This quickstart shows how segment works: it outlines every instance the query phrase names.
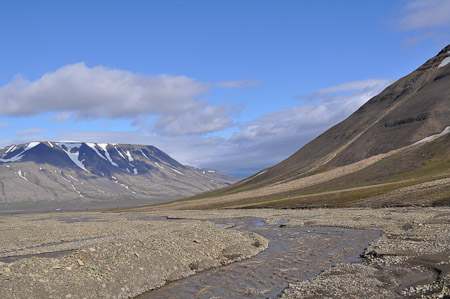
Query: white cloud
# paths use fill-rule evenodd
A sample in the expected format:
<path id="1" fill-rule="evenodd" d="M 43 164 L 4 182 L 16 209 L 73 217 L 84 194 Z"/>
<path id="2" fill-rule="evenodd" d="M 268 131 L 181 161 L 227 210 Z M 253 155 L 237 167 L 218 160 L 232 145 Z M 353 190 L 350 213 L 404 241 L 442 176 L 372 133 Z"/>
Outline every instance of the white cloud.
<path id="1" fill-rule="evenodd" d="M 158 119 L 156 123 L 156 131 L 164 135 L 200 134 L 206 132 L 213 132 L 222 130 L 233 125 L 233 122 L 229 119 L 221 116 L 233 114 L 228 105 L 225 104 L 217 106 L 198 105 L 199 107 L 194 111 L 197 113 L 187 113 L 183 111 L 163 116 Z"/>
<path id="2" fill-rule="evenodd" d="M 403 8 L 402 15 L 396 22 L 399 29 L 407 31 L 432 28 L 433 27 L 450 26 L 450 1 L 446 0 L 415 0 L 407 3 Z"/>
<path id="3" fill-rule="evenodd" d="M 150 76 L 135 74 L 131 72 L 98 66 L 89 68 L 83 62 L 65 66 L 51 73 L 44 74 L 40 79 L 30 82 L 17 75 L 10 83 L 0 88 L 0 115 L 14 117 L 35 115 L 47 112 L 57 112 L 54 121 L 62 121 L 73 115 L 77 120 L 98 118 L 115 119 L 128 119 L 132 121 L 143 117 L 156 117 L 158 131 L 173 134 L 201 134 L 223 129 L 231 125 L 230 114 L 232 110 L 221 106 L 213 106 L 205 101 L 199 101 L 199 97 L 207 93 L 213 84 L 201 82 L 185 76 L 172 76 L 166 75 Z M 191 124 L 188 120 L 205 119 L 209 118 L 215 118 L 212 126 L 197 122 Z M 189 119 L 185 119 L 185 123 L 180 123 L 180 115 L 189 115 Z"/>
<path id="4" fill-rule="evenodd" d="M 56 122 L 63 122 L 71 118 L 72 116 L 72 114 L 68 112 L 60 112 L 58 113 L 52 117 L 52 120 Z"/>
<path id="5" fill-rule="evenodd" d="M 349 82 L 334 86 L 321 89 L 318 90 L 317 93 L 322 94 L 338 92 L 349 91 L 361 90 L 377 88 L 379 86 L 386 86 L 387 83 L 391 82 L 391 80 L 383 79 L 378 79 L 374 78 L 376 79 L 368 79 Z"/>
<path id="6" fill-rule="evenodd" d="M 30 129 L 19 130 L 14 132 L 15 135 L 20 136 L 31 136 L 43 134 L 47 133 L 49 131 L 39 128 L 28 128 Z"/>
<path id="7" fill-rule="evenodd" d="M 393 81 L 385 79 L 371 78 L 373 79 L 368 79 L 348 82 L 335 86 L 333 86 L 317 90 L 310 95 L 305 98 L 310 99 L 315 99 L 328 94 L 343 92 L 349 92 L 365 90 L 369 90 L 378 89 L 385 86 Z M 301 98 L 301 96 L 296 96 L 297 98 Z"/>
<path id="8" fill-rule="evenodd" d="M 235 88 L 252 87 L 257 86 L 261 84 L 261 81 L 259 80 L 238 80 L 234 81 L 227 81 L 217 82 L 215 85 L 219 87 L 230 88 Z"/>

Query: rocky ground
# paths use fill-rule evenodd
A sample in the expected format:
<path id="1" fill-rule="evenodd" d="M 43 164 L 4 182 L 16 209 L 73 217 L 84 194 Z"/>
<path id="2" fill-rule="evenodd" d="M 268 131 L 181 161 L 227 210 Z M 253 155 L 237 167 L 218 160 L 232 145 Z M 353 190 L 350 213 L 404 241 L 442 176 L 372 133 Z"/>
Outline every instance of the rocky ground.
<path id="1" fill-rule="evenodd" d="M 364 262 L 360 264 L 339 264 L 311 279 L 289 285 L 282 294 L 283 298 L 448 298 L 450 282 L 450 208 L 424 208 L 275 210 L 267 209 L 191 211 L 157 211 L 142 213 L 66 213 L 7 215 L 0 216 L 0 298 L 94 298 L 109 297 L 122 298 L 135 295 L 162 285 L 167 281 L 178 279 L 202 270 L 253 256 L 267 247 L 267 240 L 255 234 L 241 232 L 221 226 L 214 226 L 208 219 L 240 217 L 259 217 L 269 224 L 285 220 L 283 225 L 294 227 L 310 227 L 325 226 L 380 230 L 384 233 L 363 252 Z"/>
<path id="2" fill-rule="evenodd" d="M 339 264 L 329 269 L 312 279 L 289 285 L 283 293 L 280 298 L 450 298 L 450 208 L 434 208 L 412 207 L 410 208 L 361 209 L 330 209 L 284 210 L 261 209 L 204 211 L 200 212 L 188 211 L 167 211 L 159 214 L 175 217 L 209 218 L 220 217 L 225 214 L 230 217 L 240 217 L 244 216 L 264 218 L 267 223 L 276 223 L 284 218 L 289 220 L 283 225 L 294 227 L 336 227 L 353 228 L 383 231 L 381 237 L 376 240 L 362 253 L 365 261 L 361 264 Z"/>
<path id="3" fill-rule="evenodd" d="M 0 221 L 0 298 L 127 298 L 164 285 L 168 281 L 179 279 L 193 274 L 198 271 L 223 265 L 255 255 L 267 247 L 267 240 L 255 234 L 244 233 L 215 226 L 210 222 L 191 220 L 168 221 L 146 215 L 85 213 L 55 213 L 27 215 L 1 216 Z"/>
<path id="4" fill-rule="evenodd" d="M 369 246 L 363 254 L 365 261 L 361 264 L 340 264 L 322 273 L 313 279 L 290 285 L 283 293 L 282 298 L 403 298 L 450 298 L 450 208 L 393 208 L 374 210 L 365 209 L 339 210 L 332 210 L 330 214 L 308 219 L 292 220 L 286 224 L 290 226 L 328 226 L 351 227 L 366 229 L 378 229 L 384 231 L 383 235 Z"/>

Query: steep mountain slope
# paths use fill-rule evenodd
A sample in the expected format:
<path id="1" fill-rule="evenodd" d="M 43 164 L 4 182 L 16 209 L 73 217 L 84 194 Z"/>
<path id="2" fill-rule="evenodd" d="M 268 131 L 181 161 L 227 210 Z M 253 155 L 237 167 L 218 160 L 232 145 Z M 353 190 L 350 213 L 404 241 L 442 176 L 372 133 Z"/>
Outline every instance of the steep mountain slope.
<path id="1" fill-rule="evenodd" d="M 344 121 L 331 128 L 299 150 L 289 158 L 269 169 L 264 173 L 242 184 L 252 184 L 269 181 L 290 179 L 321 168 L 341 166 L 409 145 L 430 135 L 439 133 L 450 125 L 450 64 L 443 65 L 450 56 L 450 44 L 437 55 L 409 75 L 400 79 L 370 100 Z"/>
<path id="2" fill-rule="evenodd" d="M 382 193 L 371 191 L 364 194 L 360 192 L 347 193 L 347 200 L 331 200 L 330 195 L 337 190 L 343 189 L 376 186 L 378 181 L 400 182 L 402 177 L 408 173 L 408 178 L 413 179 L 416 174 L 421 182 L 430 181 L 436 178 L 446 178 L 448 174 L 448 153 L 444 147 L 449 146 L 447 134 L 450 123 L 450 45 L 409 75 L 400 79 L 370 100 L 345 120 L 326 131 L 287 159 L 231 186 L 196 196 L 192 200 L 203 198 L 207 200 L 198 201 L 196 207 L 255 206 L 292 206 L 355 205 L 360 198 L 362 203 L 376 192 L 380 197 Z M 425 147 L 431 149 L 425 156 L 432 160 L 439 155 L 440 164 L 434 164 L 434 170 L 423 171 L 423 163 L 429 166 L 429 160 L 423 161 L 416 155 L 406 155 L 405 152 L 418 151 Z M 412 181 L 407 183 L 390 185 L 385 191 L 392 191 L 397 187 L 415 185 Z M 429 138 L 419 144 L 414 144 L 434 134 L 442 134 L 441 138 Z M 311 195 L 328 191 L 311 201 Z M 370 179 L 372 173 L 377 173 L 377 178 Z M 404 165 L 416 165 L 407 170 Z M 364 182 L 357 179 L 366 178 Z"/>
<path id="3" fill-rule="evenodd" d="M 377 207 L 419 205 L 450 205 L 450 127 L 448 127 L 440 137 L 422 142 L 383 154 L 376 155 L 348 165 L 287 181 L 279 182 L 253 189 L 244 189 L 239 192 L 228 192 L 227 188 L 209 192 L 167 204 L 162 208 L 179 209 L 241 208 L 253 207 L 298 208 L 321 207 Z"/>
<path id="4" fill-rule="evenodd" d="M 214 170 L 208 169 L 199 169 L 183 165 L 153 146 L 92 143 L 54 142 L 31 142 L 27 144 L 9 146 L 0 151 L 0 202 L 13 202 L 79 200 L 85 201 L 94 200 L 148 200 L 152 202 L 160 202 L 191 195 L 227 185 L 238 180 Z"/>

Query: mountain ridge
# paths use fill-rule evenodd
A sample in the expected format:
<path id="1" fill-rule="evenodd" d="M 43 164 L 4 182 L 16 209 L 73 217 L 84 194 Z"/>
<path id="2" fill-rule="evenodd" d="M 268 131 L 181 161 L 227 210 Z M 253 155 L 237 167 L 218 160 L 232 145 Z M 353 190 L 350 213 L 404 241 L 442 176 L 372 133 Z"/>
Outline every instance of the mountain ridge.
<path id="1" fill-rule="evenodd" d="M 191 195 L 231 184 L 238 180 L 220 172 L 210 169 L 202 169 L 183 165 L 156 147 L 148 145 L 136 145 L 109 143 L 64 142 L 35 141 L 28 143 L 8 146 L 0 151 L 0 201 L 9 202 L 79 200 L 139 199 L 159 202 Z"/>

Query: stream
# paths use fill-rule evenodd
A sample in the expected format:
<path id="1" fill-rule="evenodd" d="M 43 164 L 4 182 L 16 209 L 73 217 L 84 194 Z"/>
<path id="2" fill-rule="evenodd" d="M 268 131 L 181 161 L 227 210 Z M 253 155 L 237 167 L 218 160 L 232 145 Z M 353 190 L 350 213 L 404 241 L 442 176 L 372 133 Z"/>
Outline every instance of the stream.
<path id="1" fill-rule="evenodd" d="M 281 221 L 275 225 L 267 225 L 262 219 L 246 217 L 242 218 L 216 219 L 212 221 L 218 226 L 222 225 L 235 224 L 231 229 L 254 232 L 261 235 L 270 240 L 269 248 L 252 258 L 221 267 L 201 272 L 181 280 L 170 282 L 159 289 L 148 292 L 136 297 L 140 299 L 159 298 L 276 298 L 289 284 L 311 278 L 338 263 L 362 262 L 360 255 L 370 242 L 379 237 L 381 233 L 377 231 L 322 227 L 286 227 L 282 225 L 287 219 Z"/>

